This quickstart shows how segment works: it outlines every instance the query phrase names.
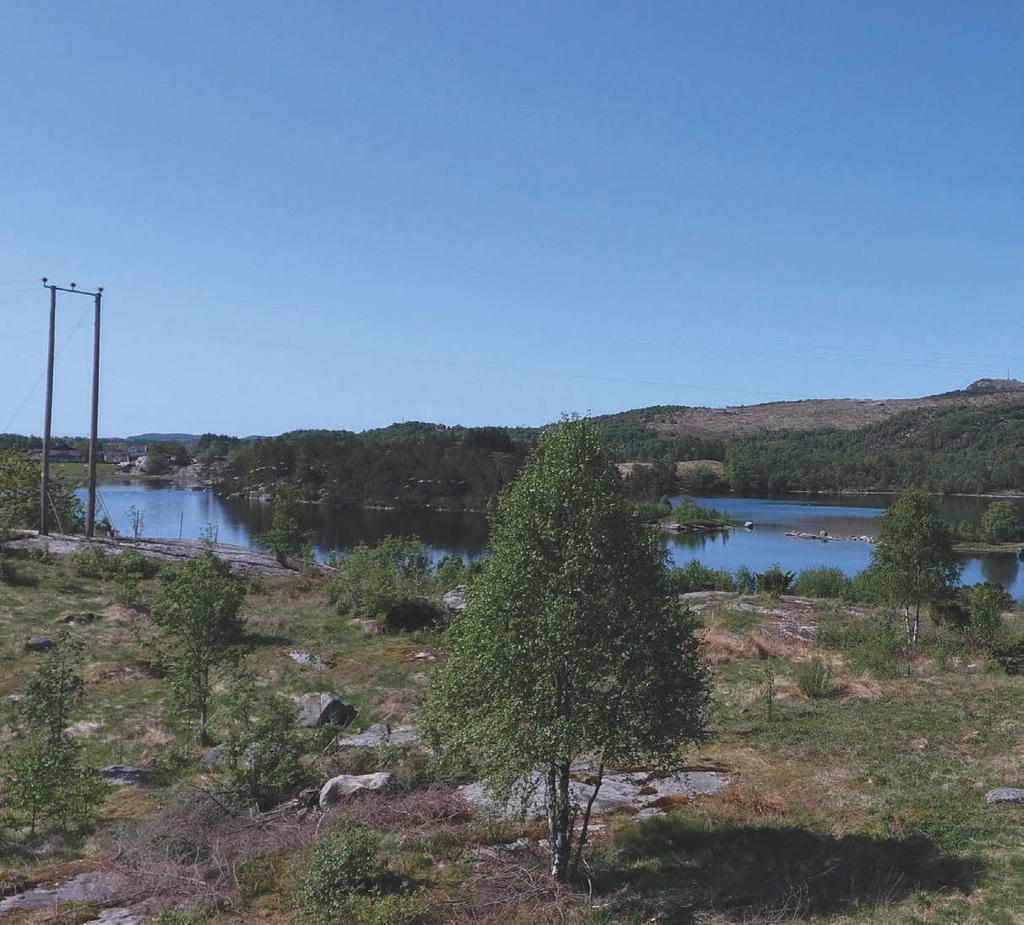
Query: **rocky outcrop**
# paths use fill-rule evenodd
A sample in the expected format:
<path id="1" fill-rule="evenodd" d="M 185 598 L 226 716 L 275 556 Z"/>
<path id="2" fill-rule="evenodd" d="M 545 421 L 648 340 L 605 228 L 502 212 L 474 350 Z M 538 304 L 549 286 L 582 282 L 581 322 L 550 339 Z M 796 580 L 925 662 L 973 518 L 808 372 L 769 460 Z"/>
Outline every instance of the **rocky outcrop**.
<path id="1" fill-rule="evenodd" d="M 387 746 L 409 746 L 415 744 L 420 740 L 418 734 L 410 730 L 400 730 L 392 731 L 389 725 L 385 723 L 378 723 L 370 726 L 363 732 L 338 740 L 335 746 L 340 749 L 367 748 L 381 748 Z"/>
<path id="2" fill-rule="evenodd" d="M 466 596 L 467 588 L 463 585 L 459 585 L 454 588 L 443 595 L 442 600 L 448 611 L 456 612 L 464 610 L 466 606 Z"/>
<path id="3" fill-rule="evenodd" d="M 346 725 L 354 720 L 358 712 L 353 705 L 337 698 L 329 692 L 311 692 L 298 697 L 299 713 L 298 724 L 304 727 L 315 727 L 331 723 L 339 725 Z"/>
<path id="4" fill-rule="evenodd" d="M 373 774 L 355 775 L 339 775 L 327 781 L 320 790 L 319 797 L 319 804 L 322 809 L 331 807 L 347 796 L 362 791 L 379 791 L 390 785 L 393 775 L 389 772 L 378 772 Z"/>
<path id="5" fill-rule="evenodd" d="M 681 771 L 660 777 L 637 773 L 606 773 L 592 810 L 597 816 L 626 811 L 641 818 L 660 814 L 691 799 L 715 794 L 735 781 L 735 776 L 721 771 Z M 495 802 L 480 782 L 458 787 L 458 794 L 491 818 L 515 818 L 524 812 L 527 819 L 543 818 L 546 814 L 545 778 L 539 771 L 520 781 L 506 805 Z M 578 808 L 584 808 L 594 791 L 585 768 L 581 768 L 570 785 L 571 799 Z"/>
<path id="6" fill-rule="evenodd" d="M 145 772 L 143 768 L 121 765 L 111 765 L 100 769 L 99 773 L 101 778 L 109 785 L 116 786 L 136 785 L 145 782 Z"/>

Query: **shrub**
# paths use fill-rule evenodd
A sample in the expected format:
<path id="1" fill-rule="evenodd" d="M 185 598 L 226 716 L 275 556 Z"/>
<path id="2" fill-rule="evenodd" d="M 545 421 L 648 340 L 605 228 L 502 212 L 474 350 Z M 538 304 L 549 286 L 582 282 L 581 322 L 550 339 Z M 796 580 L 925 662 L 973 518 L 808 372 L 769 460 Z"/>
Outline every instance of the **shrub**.
<path id="1" fill-rule="evenodd" d="M 981 518 L 981 532 L 984 539 L 990 543 L 1007 543 L 1018 539 L 1018 511 L 1017 506 L 1013 501 L 998 500 L 990 503 Z"/>
<path id="2" fill-rule="evenodd" d="M 454 555 L 448 555 L 443 558 L 435 568 L 434 577 L 434 594 L 442 595 L 466 581 L 466 567 L 461 557 Z"/>
<path id="3" fill-rule="evenodd" d="M 696 559 L 692 559 L 682 568 L 677 567 L 670 569 L 669 574 L 670 587 L 672 592 L 678 594 L 706 591 L 736 591 L 736 584 L 731 573 L 727 570 L 716 570 L 706 567 Z"/>
<path id="4" fill-rule="evenodd" d="M 94 545 L 85 545 L 69 555 L 67 558 L 75 575 L 79 577 L 98 579 L 106 577 L 108 573 L 107 555 L 102 547 Z"/>
<path id="5" fill-rule="evenodd" d="M 971 635 L 981 646 L 990 647 L 996 643 L 1003 630 L 1002 612 L 1009 596 L 997 584 L 976 585 L 970 592 L 969 621 Z"/>
<path id="6" fill-rule="evenodd" d="M 382 872 L 380 856 L 380 836 L 363 826 L 349 825 L 323 838 L 315 846 L 309 858 L 294 898 L 296 906 L 306 920 L 322 925 L 340 925 L 352 921 L 356 897 L 369 895 L 378 892 Z"/>
<path id="7" fill-rule="evenodd" d="M 1003 669 L 1007 674 L 1015 676 L 1024 674 L 1024 639 L 1019 639 L 1014 641 L 995 646 L 991 651 L 992 657 Z"/>
<path id="8" fill-rule="evenodd" d="M 755 573 L 745 565 L 741 565 L 736 571 L 734 577 L 735 586 L 737 591 L 742 594 L 752 594 L 756 592 L 757 588 L 757 577 Z"/>
<path id="9" fill-rule="evenodd" d="M 756 576 L 757 591 L 776 597 L 786 593 L 790 588 L 795 578 L 795 572 L 783 572 L 778 564 L 774 564 L 771 568 Z"/>
<path id="10" fill-rule="evenodd" d="M 140 579 L 151 579 L 157 576 L 162 568 L 159 561 L 148 557 L 136 549 L 126 549 L 118 556 L 108 560 L 109 572 L 115 577 L 120 577 Z"/>
<path id="11" fill-rule="evenodd" d="M 797 664 L 795 668 L 794 676 L 798 687 L 805 695 L 813 699 L 822 699 L 830 696 L 833 690 L 833 674 L 831 669 L 821 658 L 814 658 L 809 661 Z"/>
<path id="12" fill-rule="evenodd" d="M 850 598 L 852 581 L 837 567 L 823 566 L 801 570 L 793 586 L 794 593 L 808 597 L 819 598 L 846 599 Z"/>
<path id="13" fill-rule="evenodd" d="M 328 599 L 340 612 L 366 618 L 385 614 L 398 603 L 411 598 L 424 596 L 431 591 L 433 582 L 430 574 L 427 550 L 418 538 L 387 536 L 373 547 L 360 543 L 336 562 L 337 574 L 328 585 L 326 591 Z"/>
<path id="14" fill-rule="evenodd" d="M 437 603 L 427 598 L 411 598 L 395 602 L 384 614 L 378 616 L 378 626 L 385 632 L 410 632 L 434 628 L 442 622 L 444 612 Z"/>

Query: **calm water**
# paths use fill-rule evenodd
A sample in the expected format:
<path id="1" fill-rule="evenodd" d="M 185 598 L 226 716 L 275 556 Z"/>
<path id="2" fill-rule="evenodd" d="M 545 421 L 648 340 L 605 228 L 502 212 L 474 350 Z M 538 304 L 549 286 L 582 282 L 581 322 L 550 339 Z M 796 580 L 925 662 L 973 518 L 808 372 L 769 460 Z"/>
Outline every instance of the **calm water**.
<path id="1" fill-rule="evenodd" d="M 672 536 L 665 538 L 671 558 L 680 565 L 695 557 L 710 567 L 734 569 L 743 564 L 759 572 L 776 562 L 791 571 L 822 565 L 838 566 L 850 575 L 868 565 L 871 547 L 865 543 L 793 539 L 783 535 L 789 529 L 815 533 L 823 529 L 834 535 L 875 535 L 878 517 L 894 496 L 799 495 L 781 499 L 756 499 L 728 496 L 700 499 L 701 503 L 725 510 L 734 522 L 754 521 L 752 531 L 739 529 L 711 536 Z M 219 542 L 251 546 L 253 535 L 268 527 L 270 507 L 259 502 L 240 499 L 222 500 L 211 492 L 138 484 L 106 484 L 99 486 L 100 516 L 106 513 L 119 533 L 131 535 L 129 511 L 133 505 L 143 513 L 143 536 L 196 539 L 212 524 Z M 330 510 L 309 506 L 306 521 L 314 532 L 317 557 L 323 559 L 333 550 L 346 550 L 362 540 L 371 544 L 388 534 L 417 535 L 433 548 L 435 555 L 457 554 L 468 560 L 482 554 L 488 535 L 484 516 L 463 512 Z M 1019 599 L 1024 598 L 1024 579 L 1016 556 L 1001 555 L 964 559 L 964 582 L 999 581 Z M 954 498 L 941 500 L 945 517 L 978 523 L 987 499 Z"/>

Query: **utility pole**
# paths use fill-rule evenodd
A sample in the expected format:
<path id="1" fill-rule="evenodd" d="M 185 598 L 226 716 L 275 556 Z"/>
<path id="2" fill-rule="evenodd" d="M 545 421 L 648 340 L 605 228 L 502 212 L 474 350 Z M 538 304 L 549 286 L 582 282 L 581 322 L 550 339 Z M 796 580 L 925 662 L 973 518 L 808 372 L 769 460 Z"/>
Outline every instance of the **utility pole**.
<path id="1" fill-rule="evenodd" d="M 96 496 L 96 470 L 98 446 L 98 410 L 101 303 L 103 288 L 98 286 L 96 293 L 77 289 L 76 283 L 71 282 L 68 288 L 51 284 L 45 276 L 42 280 L 44 287 L 50 289 L 50 318 L 47 373 L 46 404 L 44 422 L 40 524 L 40 535 L 48 534 L 49 474 L 49 463 L 52 411 L 52 396 L 56 303 L 58 291 L 86 295 L 94 298 L 94 327 L 91 418 L 88 474 L 88 487 L 86 536 L 90 539 L 94 536 Z"/>
<path id="2" fill-rule="evenodd" d="M 46 390 L 42 452 L 42 476 L 40 502 L 40 536 L 48 535 L 48 521 L 49 461 L 52 414 L 52 398 L 55 342 L 56 296 L 56 286 L 49 286 L 50 292 L 48 350 L 47 357 Z M 48 286 L 45 276 L 42 280 L 44 287 Z"/>

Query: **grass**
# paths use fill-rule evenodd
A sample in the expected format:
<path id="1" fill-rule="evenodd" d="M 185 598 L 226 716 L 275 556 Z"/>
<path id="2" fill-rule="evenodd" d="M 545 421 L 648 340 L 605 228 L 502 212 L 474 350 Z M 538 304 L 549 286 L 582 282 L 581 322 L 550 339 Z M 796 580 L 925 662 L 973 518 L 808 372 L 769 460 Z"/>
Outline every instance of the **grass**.
<path id="1" fill-rule="evenodd" d="M 389 869 L 421 910 L 424 923 L 566 923 L 602 925 L 829 922 L 838 925 L 939 925 L 1019 922 L 1024 902 L 1024 814 L 1018 806 L 985 806 L 984 792 L 994 786 L 1020 784 L 1024 729 L 1019 707 L 1024 681 L 991 669 L 976 651 L 937 659 L 925 652 L 911 662 L 882 630 L 878 615 L 836 610 L 834 603 L 803 603 L 793 623 L 818 627 L 813 636 L 789 636 L 777 610 L 793 605 L 742 597 L 706 611 L 708 657 L 715 667 L 714 738 L 682 756 L 690 767 L 726 767 L 737 782 L 718 796 L 694 801 L 663 817 L 639 821 L 625 814 L 602 820 L 587 863 L 591 892 L 553 887 L 546 878 L 544 853 L 535 847 L 543 825 L 475 820 L 421 752 L 336 758 L 329 771 L 364 771 L 387 765 L 398 777 L 397 791 L 346 804 L 338 814 L 382 832 Z M 22 652 L 24 639 L 55 632 L 62 612 L 89 610 L 105 616 L 76 630 L 86 641 L 87 699 L 74 718 L 99 724 L 82 739 L 90 761 L 160 766 L 175 743 L 162 703 L 166 692 L 154 655 L 157 633 L 146 613 L 156 581 L 140 581 L 138 611 L 111 611 L 116 583 L 77 577 L 59 557 L 49 564 L 19 559 L 20 582 L 0 587 L 0 705 L 22 690 L 38 658 Z M 348 623 L 325 605 L 315 579 L 260 579 L 246 600 L 247 652 L 263 685 L 287 695 L 325 688 L 357 704 L 360 726 L 383 719 L 397 726 L 414 723 L 429 668 L 412 657 L 424 647 L 443 653 L 443 633 L 378 637 Z M 313 831 L 289 825 L 287 838 L 227 817 L 193 857 L 211 856 L 243 885 L 197 920 L 216 924 L 297 922 L 289 895 L 310 845 Z M 150 826 L 157 832 L 174 831 L 175 820 L 203 784 L 195 769 L 158 777 L 154 786 L 116 790 L 107 798 L 102 826 L 76 841 L 38 845 L 36 857 L 0 849 L 0 881 L 17 875 L 46 882 L 83 863 L 98 864 L 111 853 L 116 826 Z M 800 682 L 816 659 L 830 677 L 830 696 L 814 696 L 821 686 Z M 317 653 L 327 662 L 321 672 L 288 659 L 292 648 Z M 766 664 L 774 666 L 776 698 L 769 716 L 762 697 Z M 235 861 L 217 855 L 234 837 L 241 846 Z M 504 848 L 525 836 L 535 846 L 524 850 Z M 12 726 L 0 724 L 0 747 L 10 739 Z"/>

